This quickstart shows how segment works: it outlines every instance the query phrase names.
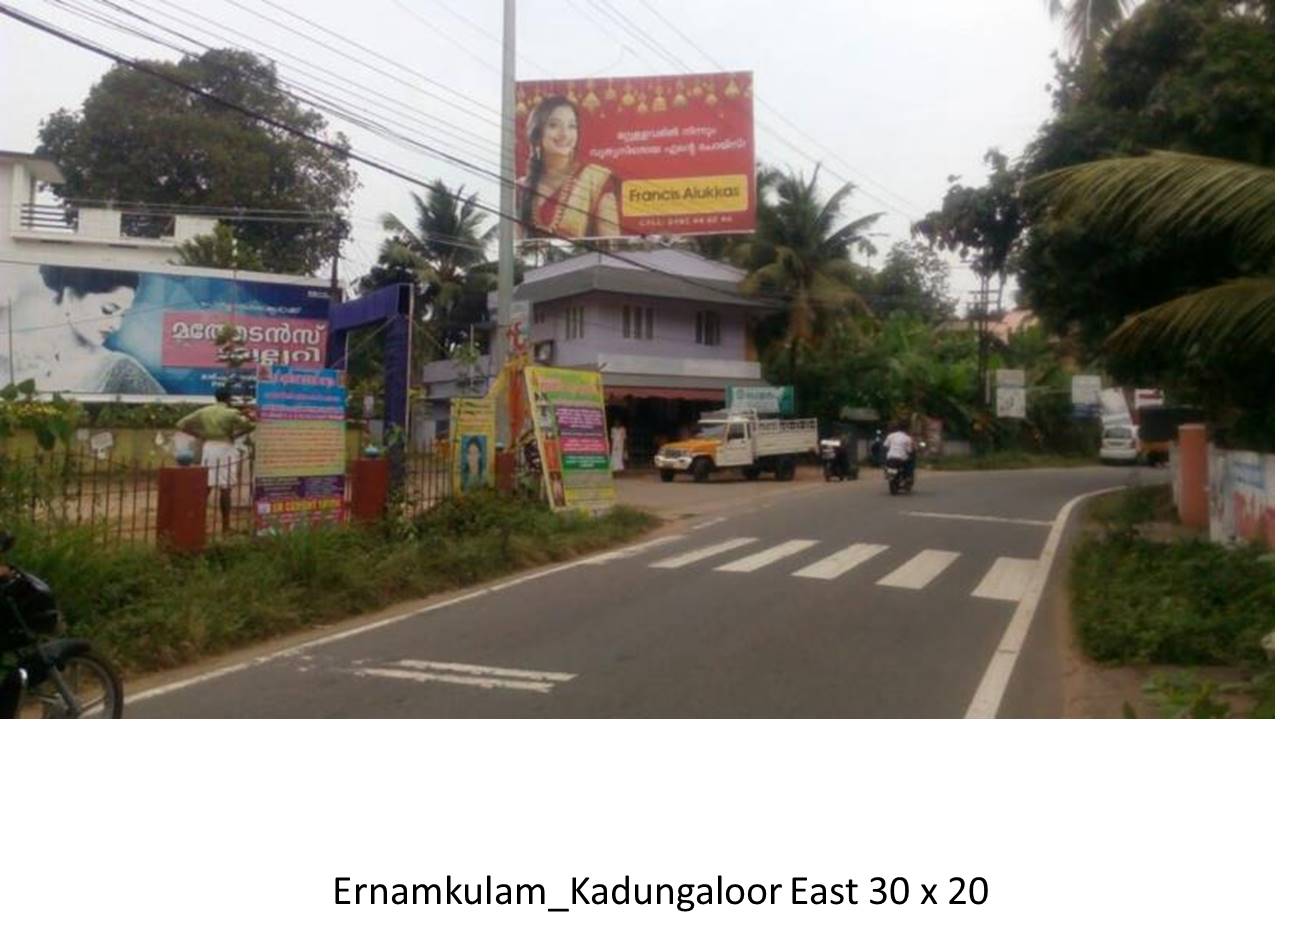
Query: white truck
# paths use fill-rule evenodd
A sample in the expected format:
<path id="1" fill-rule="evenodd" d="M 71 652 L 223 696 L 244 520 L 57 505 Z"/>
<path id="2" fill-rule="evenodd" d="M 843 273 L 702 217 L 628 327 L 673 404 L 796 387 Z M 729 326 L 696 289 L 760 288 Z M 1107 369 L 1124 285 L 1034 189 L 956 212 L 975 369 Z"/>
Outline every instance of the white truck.
<path id="1" fill-rule="evenodd" d="M 699 433 L 689 439 L 669 443 L 660 448 L 654 459 L 663 482 L 671 482 L 678 472 L 689 472 L 696 482 L 705 482 L 716 469 L 738 468 L 746 479 L 754 480 L 764 471 L 773 472 L 777 480 L 792 480 L 796 472 L 796 459 L 801 454 L 816 454 L 818 445 L 817 423 L 815 419 L 785 419 L 760 417 L 755 411 L 708 412 L 701 417 Z"/>

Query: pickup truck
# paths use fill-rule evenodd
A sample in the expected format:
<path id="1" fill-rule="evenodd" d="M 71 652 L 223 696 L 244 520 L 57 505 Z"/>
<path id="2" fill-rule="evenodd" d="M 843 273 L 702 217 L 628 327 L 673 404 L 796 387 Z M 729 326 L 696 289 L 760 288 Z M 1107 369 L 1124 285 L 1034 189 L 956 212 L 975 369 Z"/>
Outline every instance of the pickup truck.
<path id="1" fill-rule="evenodd" d="M 664 444 L 653 459 L 663 482 L 671 482 L 677 473 L 688 471 L 695 482 L 704 482 L 717 469 L 738 468 L 746 479 L 755 480 L 765 471 L 773 472 L 777 480 L 792 480 L 796 472 L 796 458 L 801 453 L 815 454 L 818 446 L 817 423 L 815 419 L 794 419 L 762 418 L 752 411 L 707 413 L 701 419 L 699 432 L 689 439 Z"/>

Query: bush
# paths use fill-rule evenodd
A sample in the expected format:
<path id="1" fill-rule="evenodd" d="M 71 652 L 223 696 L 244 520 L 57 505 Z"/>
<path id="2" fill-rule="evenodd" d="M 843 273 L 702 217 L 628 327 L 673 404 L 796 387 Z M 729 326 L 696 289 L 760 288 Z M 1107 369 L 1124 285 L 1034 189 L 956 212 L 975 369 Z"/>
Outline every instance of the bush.
<path id="1" fill-rule="evenodd" d="M 540 505 L 481 492 L 447 502 L 417 518 L 412 537 L 395 537 L 383 526 L 306 529 L 269 537 L 221 541 L 200 557 L 174 556 L 141 545 L 104 546 L 83 528 L 19 532 L 13 562 L 36 573 L 53 586 L 72 632 L 90 639 L 129 673 L 172 666 L 311 625 L 331 622 L 399 601 L 475 583 L 525 566 L 558 561 L 631 538 L 656 524 L 650 515 L 620 507 L 599 518 L 573 513 L 555 515 Z"/>

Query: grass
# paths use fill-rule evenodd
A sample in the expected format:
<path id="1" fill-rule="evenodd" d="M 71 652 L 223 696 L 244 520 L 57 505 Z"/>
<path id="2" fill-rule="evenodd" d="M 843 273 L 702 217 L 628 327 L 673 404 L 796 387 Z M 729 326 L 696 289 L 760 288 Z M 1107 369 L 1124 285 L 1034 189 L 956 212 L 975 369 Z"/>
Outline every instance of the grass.
<path id="1" fill-rule="evenodd" d="M 650 515 L 620 506 L 602 517 L 551 513 L 539 505 L 484 493 L 445 503 L 405 525 L 303 530 L 279 536 L 222 542 L 197 558 L 168 555 L 143 546 L 106 547 L 96 544 L 88 531 L 72 529 L 50 532 L 21 532 L 11 561 L 39 575 L 53 586 L 73 634 L 88 637 L 130 675 L 170 667 L 313 625 L 332 622 L 404 600 L 466 586 L 523 568 L 563 560 L 629 540 L 658 524 Z"/>
<path id="2" fill-rule="evenodd" d="M 986 454 L 965 456 L 946 456 L 927 462 L 926 466 L 931 469 L 956 471 L 977 470 L 1050 468 L 1061 468 L 1098 465 L 1097 457 L 1036 453 L 1021 451 L 995 451 Z"/>
<path id="3" fill-rule="evenodd" d="M 1274 714 L 1274 666 L 1263 641 L 1275 631 L 1274 555 L 1257 546 L 1227 547 L 1196 539 L 1156 541 L 1140 537 L 1141 525 L 1175 518 L 1169 487 L 1143 487 L 1095 501 L 1089 518 L 1101 528 L 1084 536 L 1073 553 L 1070 580 L 1074 620 L 1083 652 L 1100 663 L 1189 667 L 1232 666 L 1252 675 L 1244 691 L 1254 699 L 1256 715 Z M 1181 671 L 1173 677 L 1154 677 L 1146 691 L 1170 713 L 1209 718 L 1227 712 L 1217 693 L 1233 691 Z"/>

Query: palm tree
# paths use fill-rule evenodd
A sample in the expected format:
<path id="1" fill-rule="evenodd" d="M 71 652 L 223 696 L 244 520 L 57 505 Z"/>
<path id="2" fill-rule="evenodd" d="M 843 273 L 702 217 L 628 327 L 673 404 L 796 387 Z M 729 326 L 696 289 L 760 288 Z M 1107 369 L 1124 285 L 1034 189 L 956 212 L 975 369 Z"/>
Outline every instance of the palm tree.
<path id="1" fill-rule="evenodd" d="M 1134 7 L 1134 0 L 1046 0 L 1047 11 L 1052 19 L 1064 19 L 1065 31 L 1074 56 L 1085 60 L 1091 58 L 1098 50 L 1103 41 Z"/>
<path id="2" fill-rule="evenodd" d="M 1274 352 L 1275 193 L 1273 168 L 1183 153 L 1154 152 L 1146 156 L 1101 160 L 1051 172 L 1028 183 L 1028 193 L 1042 196 L 1057 215 L 1072 215 L 1087 224 L 1140 237 L 1220 235 L 1230 240 L 1241 262 L 1240 277 L 1171 299 L 1126 319 L 1106 340 L 1109 350 L 1133 355 L 1171 349 L 1262 358 Z"/>
<path id="3" fill-rule="evenodd" d="M 416 222 L 412 229 L 390 212 L 381 218 L 384 229 L 394 234 L 394 241 L 427 263 L 422 272 L 427 276 L 436 307 L 443 312 L 451 310 L 462 292 L 466 276 L 471 269 L 485 260 L 485 247 L 495 236 L 497 227 L 484 228 L 490 218 L 490 214 L 479 208 L 476 194 L 465 196 L 463 185 L 452 191 L 439 179 L 429 187 L 426 199 L 412 192 L 416 210 Z"/>
<path id="4" fill-rule="evenodd" d="M 873 254 L 867 231 L 883 213 L 869 214 L 841 224 L 844 204 L 854 189 L 851 184 L 844 185 L 822 202 L 818 188 L 819 166 L 809 178 L 782 172 L 773 177 L 776 203 L 760 206 L 757 230 L 752 242 L 738 250 L 737 259 L 746 262 L 751 272 L 742 284 L 745 291 L 757 295 L 778 295 L 787 302 L 789 317 L 785 343 L 792 349 L 812 339 L 825 336 L 849 314 L 868 312 L 865 304 L 854 285 L 862 270 L 852 259 L 855 250 Z"/>

